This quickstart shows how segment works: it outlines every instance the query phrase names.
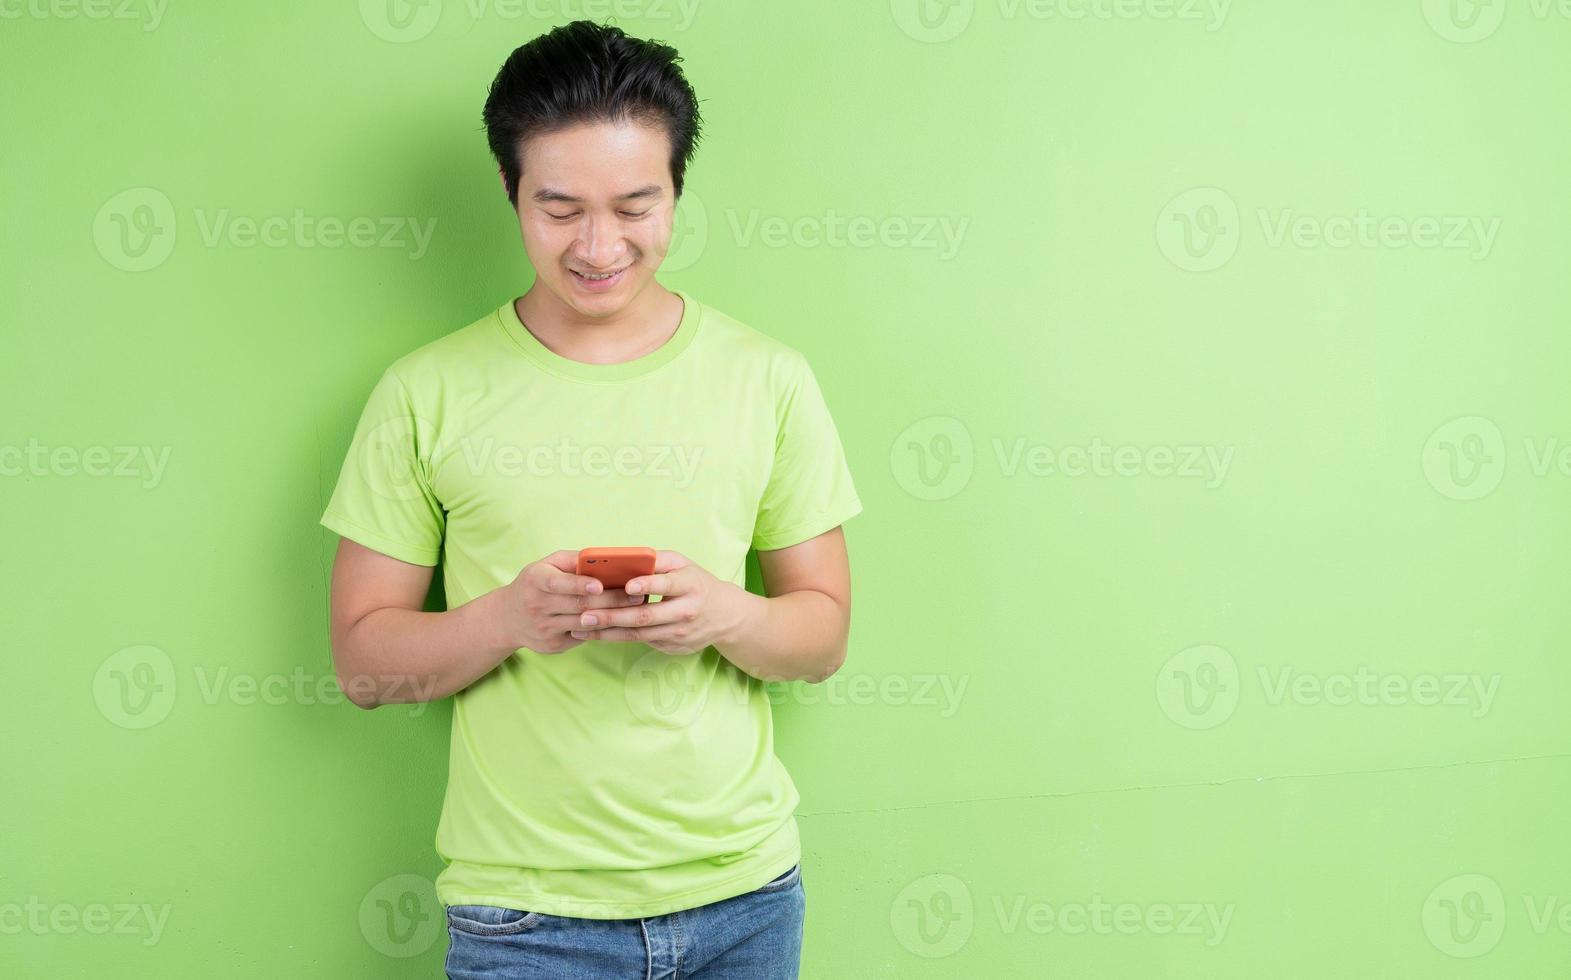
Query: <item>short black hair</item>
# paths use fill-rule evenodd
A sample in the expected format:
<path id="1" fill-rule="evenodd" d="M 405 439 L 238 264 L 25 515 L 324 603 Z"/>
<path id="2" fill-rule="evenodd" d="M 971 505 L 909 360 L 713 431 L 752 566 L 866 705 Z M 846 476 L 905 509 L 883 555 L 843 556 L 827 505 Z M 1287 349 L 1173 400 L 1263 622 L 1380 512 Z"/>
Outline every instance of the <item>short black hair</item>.
<path id="1" fill-rule="evenodd" d="M 656 41 L 632 38 L 616 27 L 581 19 L 554 29 L 514 49 L 490 85 L 483 114 L 489 148 L 502 170 L 509 200 L 516 208 L 524 145 L 530 138 L 586 122 L 633 120 L 665 127 L 669 137 L 671 170 L 676 198 L 683 193 L 685 172 L 700 138 L 701 120 L 696 95 L 679 67 L 681 59 L 675 49 Z"/>

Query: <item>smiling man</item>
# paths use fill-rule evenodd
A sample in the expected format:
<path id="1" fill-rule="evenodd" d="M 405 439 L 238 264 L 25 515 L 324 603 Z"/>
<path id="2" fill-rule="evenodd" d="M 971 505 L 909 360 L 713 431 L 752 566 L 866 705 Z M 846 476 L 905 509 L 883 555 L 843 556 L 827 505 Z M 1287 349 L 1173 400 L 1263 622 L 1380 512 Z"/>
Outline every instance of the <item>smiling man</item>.
<path id="1" fill-rule="evenodd" d="M 340 685 L 360 706 L 454 697 L 448 784 L 435 843 L 447 866 L 436 881 L 451 939 L 446 966 L 449 977 L 775 978 L 797 976 L 805 905 L 794 784 L 775 754 L 765 680 L 826 680 L 845 659 L 852 589 L 841 523 L 862 510 L 832 418 L 810 367 L 798 351 L 656 280 L 701 124 L 696 99 L 671 48 L 581 20 L 515 49 L 491 85 L 483 121 L 536 278 L 524 295 L 393 362 L 373 388 L 321 523 L 341 536 L 332 582 L 332 650 Z M 576 551 L 589 546 L 647 546 L 658 550 L 655 571 L 613 590 L 576 573 Z M 437 563 L 442 563 L 448 612 L 421 611 Z M 757 549 L 765 595 L 744 589 L 746 553 Z"/>

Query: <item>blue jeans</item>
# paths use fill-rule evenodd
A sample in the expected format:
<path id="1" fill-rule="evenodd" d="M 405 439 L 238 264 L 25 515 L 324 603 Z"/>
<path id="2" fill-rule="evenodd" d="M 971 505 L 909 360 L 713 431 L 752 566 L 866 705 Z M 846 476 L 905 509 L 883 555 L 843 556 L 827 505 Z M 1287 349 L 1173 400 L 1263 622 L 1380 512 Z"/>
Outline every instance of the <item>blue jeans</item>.
<path id="1" fill-rule="evenodd" d="M 690 980 L 793 980 L 797 979 L 806 901 L 799 864 L 753 892 L 690 909 L 648 918 L 601 920 L 571 918 L 492 906 L 460 905 L 446 907 L 450 946 L 444 967 L 449 980 Z"/>

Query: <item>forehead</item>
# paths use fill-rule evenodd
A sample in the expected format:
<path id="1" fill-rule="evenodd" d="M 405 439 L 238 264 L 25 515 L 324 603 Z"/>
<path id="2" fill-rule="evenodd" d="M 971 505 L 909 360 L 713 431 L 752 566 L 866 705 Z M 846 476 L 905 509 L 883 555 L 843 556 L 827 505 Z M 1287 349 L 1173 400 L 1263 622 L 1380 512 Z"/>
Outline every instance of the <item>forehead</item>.
<path id="1" fill-rule="evenodd" d="M 601 121 L 585 123 L 531 137 L 521 150 L 521 184 L 533 188 L 543 187 L 565 194 L 584 197 L 608 197 L 626 193 L 651 183 L 664 184 L 670 183 L 669 138 L 663 126 L 631 120 L 612 122 Z"/>

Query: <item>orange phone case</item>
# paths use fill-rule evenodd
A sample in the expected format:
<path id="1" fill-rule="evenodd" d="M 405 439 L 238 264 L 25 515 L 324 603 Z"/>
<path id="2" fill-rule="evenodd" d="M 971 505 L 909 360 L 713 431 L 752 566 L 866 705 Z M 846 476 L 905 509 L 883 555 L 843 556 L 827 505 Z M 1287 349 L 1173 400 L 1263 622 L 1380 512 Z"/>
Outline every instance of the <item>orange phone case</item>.
<path id="1" fill-rule="evenodd" d="M 577 574 L 597 578 L 606 589 L 622 588 L 632 578 L 653 573 L 656 561 L 656 549 L 644 547 L 604 547 L 580 549 L 577 560 Z"/>

